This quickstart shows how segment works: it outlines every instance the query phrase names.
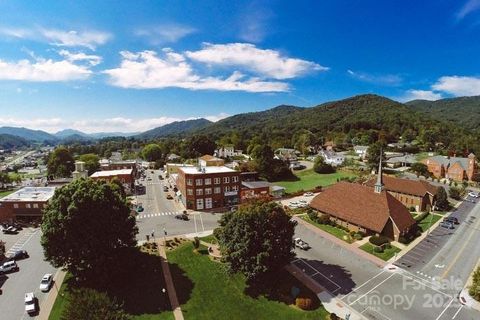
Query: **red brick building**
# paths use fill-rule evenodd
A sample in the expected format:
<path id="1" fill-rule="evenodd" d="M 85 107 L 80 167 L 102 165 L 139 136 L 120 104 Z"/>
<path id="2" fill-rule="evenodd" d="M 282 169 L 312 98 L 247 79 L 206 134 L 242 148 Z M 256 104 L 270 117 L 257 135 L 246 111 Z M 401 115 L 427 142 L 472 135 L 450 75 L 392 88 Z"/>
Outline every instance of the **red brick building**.
<path id="1" fill-rule="evenodd" d="M 133 190 L 134 186 L 135 178 L 133 169 L 121 169 L 117 170 L 98 171 L 93 174 L 89 177 L 95 180 L 101 180 L 110 182 L 112 179 L 117 178 L 122 184 L 125 188 L 125 192 L 129 193 Z"/>
<path id="2" fill-rule="evenodd" d="M 384 189 L 402 203 L 405 207 L 409 209 L 412 207 L 417 211 L 430 211 L 435 204 L 438 188 L 426 181 L 420 180 L 413 180 L 401 179 L 384 175 L 382 178 L 384 186 Z M 364 183 L 368 186 L 373 188 L 377 179 L 372 179 Z"/>
<path id="3" fill-rule="evenodd" d="M 444 178 L 449 179 L 460 182 L 465 180 L 470 181 L 475 181 L 478 177 L 478 167 L 476 163 L 476 157 L 472 152 L 467 158 L 457 157 L 436 156 L 428 158 L 423 161 L 427 166 L 430 173 L 437 178 Z"/>
<path id="4" fill-rule="evenodd" d="M 177 168 L 178 173 L 177 182 L 178 191 L 177 196 L 183 203 L 187 209 L 196 210 L 213 210 L 227 208 L 240 203 L 240 177 L 239 172 L 223 166 L 207 166 L 205 167 L 181 167 Z"/>
<path id="5" fill-rule="evenodd" d="M 43 211 L 51 197 L 54 195 L 55 187 L 25 187 L 15 192 L 0 199 L 0 222 L 16 220 L 31 221 L 41 219 Z"/>

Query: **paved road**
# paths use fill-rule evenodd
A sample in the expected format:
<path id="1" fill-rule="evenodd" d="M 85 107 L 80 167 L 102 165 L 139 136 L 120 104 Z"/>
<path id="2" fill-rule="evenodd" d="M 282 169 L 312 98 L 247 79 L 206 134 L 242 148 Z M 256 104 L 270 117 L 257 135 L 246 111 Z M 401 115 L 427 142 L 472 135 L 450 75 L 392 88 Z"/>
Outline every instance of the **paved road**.
<path id="1" fill-rule="evenodd" d="M 44 274 L 49 273 L 55 274 L 57 270 L 48 263 L 44 261 L 43 251 L 40 244 L 41 231 L 38 229 L 32 231 L 28 238 L 18 249 L 25 249 L 29 253 L 30 257 L 26 259 L 17 262 L 20 269 L 19 272 L 11 273 L 6 275 L 7 277 L 4 282 L 0 280 L 0 286 L 3 292 L 0 296 L 0 319 L 5 320 L 17 320 L 30 318 L 24 311 L 24 293 L 33 291 L 38 299 L 40 306 L 48 293 L 41 293 L 39 289 L 40 280 Z M 55 286 L 50 290 L 56 290 Z"/>
<path id="2" fill-rule="evenodd" d="M 451 319 L 480 319 L 480 313 L 462 306 L 458 303 L 457 294 L 462 288 L 480 254 L 478 234 L 480 221 L 470 222 L 469 216 L 480 214 L 480 206 L 473 207 L 466 204 L 455 213 L 460 215 L 464 209 L 467 221 L 458 228 L 454 235 L 449 237 L 437 254 L 425 254 L 425 265 L 422 269 L 420 264 L 412 271 L 399 268 L 395 270 L 379 268 L 368 261 L 344 249 L 301 225 L 297 226 L 296 235 L 310 243 L 312 249 L 305 251 L 297 250 L 298 260 L 294 262 L 297 266 L 321 285 L 369 319 L 430 319 L 434 320 Z M 438 276 L 438 281 L 434 281 L 428 277 Z M 437 268 L 443 263 L 443 268 Z M 425 276 L 415 271 L 423 272 Z"/>
<path id="3" fill-rule="evenodd" d="M 218 219 L 222 216 L 219 214 L 193 212 L 189 214 L 190 220 L 186 221 L 175 219 L 175 215 L 180 213 L 179 207 L 175 205 L 174 200 L 170 200 L 166 199 L 167 194 L 173 195 L 173 191 L 164 192 L 162 187 L 171 185 L 165 180 L 160 180 L 158 175 L 164 175 L 163 171 L 155 170 L 153 174 L 150 169 L 147 172 L 147 179 L 141 183 L 146 184 L 146 191 L 145 195 L 138 196 L 138 201 L 146 209 L 137 216 L 137 225 L 139 229 L 138 240 L 146 240 L 146 235 L 155 231 L 155 236 L 163 236 L 165 228 L 169 236 L 182 235 L 205 231 L 212 230 L 218 226 Z"/>

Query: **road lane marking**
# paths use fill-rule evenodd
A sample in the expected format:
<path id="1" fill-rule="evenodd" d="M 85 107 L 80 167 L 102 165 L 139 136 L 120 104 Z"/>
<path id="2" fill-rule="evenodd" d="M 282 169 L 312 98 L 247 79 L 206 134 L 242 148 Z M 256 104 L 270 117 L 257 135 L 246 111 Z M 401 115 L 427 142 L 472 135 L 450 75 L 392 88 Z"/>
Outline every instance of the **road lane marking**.
<path id="1" fill-rule="evenodd" d="M 456 318 L 456 317 L 463 308 L 464 306 L 465 305 L 461 305 L 461 306 L 456 312 L 452 318 L 452 320 Z"/>
<path id="2" fill-rule="evenodd" d="M 350 293 L 343 297 L 341 300 L 343 300 L 348 296 L 354 292 L 357 291 L 371 281 L 375 279 L 382 274 L 386 272 L 386 270 L 383 270 L 383 271 L 379 273 L 375 276 L 372 278 L 368 280 L 358 287 L 354 288 L 353 289 Z"/>
<path id="3" fill-rule="evenodd" d="M 470 234 L 466 241 L 464 243 L 460 250 L 458 252 L 454 259 L 453 258 L 452 262 L 447 268 L 443 274 L 442 273 L 441 279 L 444 279 L 453 266 L 456 264 L 457 260 L 458 260 L 468 244 L 470 244 L 470 241 L 473 236 L 476 232 L 476 230 L 473 230 Z M 480 218 L 475 225 L 475 229 L 478 227 L 479 227 L 480 222 Z"/>
<path id="4" fill-rule="evenodd" d="M 445 308 L 435 320 L 438 320 L 446 311 L 450 306 L 452 303 L 454 299 L 452 298 L 448 304 Z"/>
<path id="5" fill-rule="evenodd" d="M 394 273 L 388 277 L 384 280 L 382 281 L 370 290 L 368 291 L 364 294 L 348 305 L 350 305 L 350 306 L 357 302 L 358 300 L 362 299 L 362 298 L 370 293 L 378 287 L 387 281 L 396 274 Z"/>

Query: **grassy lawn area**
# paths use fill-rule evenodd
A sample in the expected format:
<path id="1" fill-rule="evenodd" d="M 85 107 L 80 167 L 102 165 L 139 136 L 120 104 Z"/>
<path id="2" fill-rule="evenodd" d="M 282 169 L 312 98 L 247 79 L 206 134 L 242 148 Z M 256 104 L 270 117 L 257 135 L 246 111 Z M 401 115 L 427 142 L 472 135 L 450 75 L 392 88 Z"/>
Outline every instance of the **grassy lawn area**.
<path id="1" fill-rule="evenodd" d="M 327 232 L 340 239 L 348 243 L 352 243 L 353 241 L 350 236 L 349 233 L 344 230 L 338 228 L 333 226 L 322 224 L 316 223 L 318 222 L 312 221 L 308 216 L 304 215 L 306 216 L 301 216 L 300 218 L 309 223 L 317 227 L 322 230 Z M 344 240 L 346 236 L 350 240 Z"/>
<path id="2" fill-rule="evenodd" d="M 0 191 L 0 198 L 2 198 L 16 191 L 17 190 L 4 190 Z"/>
<path id="3" fill-rule="evenodd" d="M 438 220 L 442 218 L 442 216 L 440 215 L 433 214 L 428 214 L 422 221 L 418 222 L 418 226 L 421 228 L 422 232 L 425 232 L 431 225 L 435 224 Z"/>
<path id="4" fill-rule="evenodd" d="M 339 171 L 335 173 L 329 174 L 318 174 L 312 169 L 302 171 L 294 173 L 299 180 L 292 181 L 281 181 L 275 182 L 275 184 L 286 188 L 286 193 L 292 193 L 297 192 L 301 190 L 311 190 L 318 186 L 327 186 L 336 183 L 338 179 L 346 177 L 355 177 L 355 174 L 349 172 Z"/>
<path id="5" fill-rule="evenodd" d="M 217 240 L 214 236 L 213 234 L 211 235 L 209 235 L 204 237 L 200 237 L 199 239 L 206 242 L 213 244 L 217 244 L 218 241 Z"/>
<path id="6" fill-rule="evenodd" d="M 391 258 L 397 253 L 401 251 L 401 249 L 392 245 L 391 244 L 391 248 L 385 249 L 383 253 L 372 252 L 374 247 L 371 243 L 368 242 L 361 246 L 360 245 L 360 249 L 364 250 L 364 251 L 374 255 L 379 258 L 385 261 L 387 261 Z"/>
<path id="7" fill-rule="evenodd" d="M 174 320 L 173 313 L 169 304 L 167 296 L 160 290 L 165 287 L 162 270 L 160 266 L 161 261 L 159 256 L 151 255 L 137 251 L 127 258 L 131 261 L 133 271 L 129 271 L 127 276 L 123 275 L 118 277 L 121 279 L 113 279 L 108 287 L 108 295 L 116 297 L 118 302 L 123 302 L 123 308 L 134 320 Z M 70 302 L 69 297 L 72 288 L 80 287 L 68 273 L 64 281 L 61 286 L 48 320 L 57 320 L 61 319 L 62 312 Z M 186 279 L 180 277 L 179 281 L 186 281 Z M 120 265 L 124 266 L 126 263 L 121 262 Z"/>
<path id="8" fill-rule="evenodd" d="M 252 288 L 247 286 L 243 275 L 239 274 L 229 275 L 221 263 L 211 261 L 206 252 L 205 247 L 201 247 L 198 253 L 193 253 L 193 245 L 188 242 L 168 253 L 168 259 L 170 264 L 178 267 L 174 268 L 182 274 L 172 273 L 177 292 L 185 319 L 275 319 L 325 319 L 327 312 L 315 298 L 317 309 L 310 311 L 303 311 L 287 304 L 286 301 L 290 300 L 290 290 L 294 286 L 300 289 L 300 296 L 316 298 L 317 297 L 287 272 L 283 271 L 275 276 L 276 281 L 272 279 L 265 283 L 269 285 Z M 186 276 L 192 283 L 177 281 L 177 276 Z"/>

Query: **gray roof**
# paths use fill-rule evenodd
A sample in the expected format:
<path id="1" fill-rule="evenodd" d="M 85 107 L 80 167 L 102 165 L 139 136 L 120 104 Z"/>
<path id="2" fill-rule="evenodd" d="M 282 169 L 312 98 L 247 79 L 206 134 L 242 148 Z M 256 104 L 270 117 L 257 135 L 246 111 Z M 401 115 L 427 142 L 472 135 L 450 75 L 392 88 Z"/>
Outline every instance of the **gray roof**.
<path id="1" fill-rule="evenodd" d="M 405 156 L 393 157 L 385 161 L 388 163 L 400 163 L 398 162 L 407 163 L 414 163 L 416 162 L 416 158 L 412 155 L 403 155 Z"/>
<path id="2" fill-rule="evenodd" d="M 251 189 L 260 188 L 269 187 L 272 185 L 268 182 L 264 181 L 243 181 L 242 184 L 244 186 Z"/>
<path id="3" fill-rule="evenodd" d="M 446 167 L 452 166 L 454 163 L 458 162 L 464 170 L 467 170 L 468 168 L 469 159 L 468 158 L 454 157 L 450 157 L 450 158 L 443 156 L 437 155 L 439 156 L 433 156 L 428 159 L 437 162 Z"/>
<path id="4" fill-rule="evenodd" d="M 271 190 L 274 191 L 279 191 L 286 190 L 286 188 L 281 186 L 279 186 L 275 185 L 271 187 Z"/>

